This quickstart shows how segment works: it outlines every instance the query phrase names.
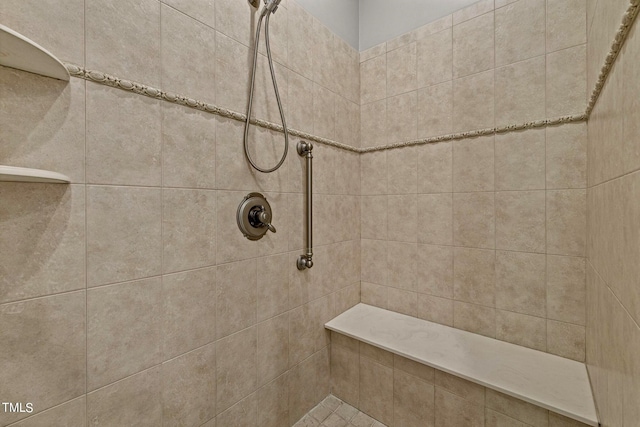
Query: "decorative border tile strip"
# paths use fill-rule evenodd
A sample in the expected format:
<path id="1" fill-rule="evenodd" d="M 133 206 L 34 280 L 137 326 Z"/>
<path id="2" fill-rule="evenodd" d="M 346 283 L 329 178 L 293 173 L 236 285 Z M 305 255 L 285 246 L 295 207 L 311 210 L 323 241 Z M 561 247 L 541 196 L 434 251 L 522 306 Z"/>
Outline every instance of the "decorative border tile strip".
<path id="1" fill-rule="evenodd" d="M 631 0 L 631 3 L 623 16 L 622 23 L 615 35 L 613 44 L 608 54 L 605 59 L 605 62 L 601 70 L 587 106 L 586 115 L 590 115 L 601 93 L 605 83 L 629 33 L 632 26 L 640 10 L 640 0 Z"/>
<path id="2" fill-rule="evenodd" d="M 587 121 L 587 114 L 581 114 L 541 120 L 514 125 L 483 129 L 420 139 L 376 147 L 362 148 L 358 151 L 365 153 L 399 148 L 443 142 L 477 137 L 511 132 L 544 127 L 572 123 Z"/>
<path id="3" fill-rule="evenodd" d="M 213 104 L 207 103 L 175 93 L 167 92 L 144 84 L 120 78 L 99 71 L 89 70 L 74 64 L 64 63 L 71 76 L 84 79 L 88 81 L 131 92 L 141 95 L 177 104 L 191 108 L 214 114 L 227 118 L 243 122 L 246 120 L 246 115 L 235 111 L 219 107 Z M 361 152 L 358 148 L 320 137 L 294 129 L 287 129 L 290 135 L 329 146 L 357 153 Z M 282 125 L 259 119 L 251 119 L 251 123 L 260 127 L 274 131 L 283 132 Z"/>
<path id="4" fill-rule="evenodd" d="M 632 0 L 624 15 L 622 23 L 615 36 L 613 44 L 598 77 L 596 85 L 590 97 L 585 113 L 580 115 L 573 115 L 518 124 L 438 136 L 374 147 L 358 148 L 294 129 L 289 129 L 289 135 L 329 146 L 356 153 L 366 153 L 435 143 L 524 130 L 564 124 L 582 122 L 588 119 L 598 99 L 614 63 L 622 48 L 632 26 L 640 10 L 640 0 Z M 71 63 L 65 63 L 66 68 L 72 76 L 108 86 L 200 110 L 238 121 L 244 122 L 247 115 L 181 95 L 161 90 L 150 86 L 116 77 L 99 71 L 89 70 Z M 283 133 L 282 125 L 259 119 L 251 119 L 251 123 L 263 128 Z"/>

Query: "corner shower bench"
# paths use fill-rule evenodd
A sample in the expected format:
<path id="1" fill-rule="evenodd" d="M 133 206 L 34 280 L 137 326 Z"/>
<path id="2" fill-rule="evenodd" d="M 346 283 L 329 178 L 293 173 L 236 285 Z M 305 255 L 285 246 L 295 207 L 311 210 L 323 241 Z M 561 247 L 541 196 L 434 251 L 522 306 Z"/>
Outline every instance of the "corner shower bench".
<path id="1" fill-rule="evenodd" d="M 597 416 L 585 364 L 575 361 L 409 316 L 364 304 L 358 304 L 325 324 L 325 328 L 401 356 L 522 400 L 591 426 L 598 426 Z"/>

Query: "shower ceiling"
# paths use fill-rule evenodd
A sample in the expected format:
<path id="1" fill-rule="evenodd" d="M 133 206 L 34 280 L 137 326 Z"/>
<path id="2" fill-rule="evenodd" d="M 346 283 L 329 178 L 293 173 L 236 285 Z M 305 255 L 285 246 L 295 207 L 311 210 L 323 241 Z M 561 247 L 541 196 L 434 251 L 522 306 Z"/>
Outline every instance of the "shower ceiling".
<path id="1" fill-rule="evenodd" d="M 383 42 L 394 38 L 478 1 L 476 0 L 360 0 L 294 0 L 352 46 L 362 51 Z"/>

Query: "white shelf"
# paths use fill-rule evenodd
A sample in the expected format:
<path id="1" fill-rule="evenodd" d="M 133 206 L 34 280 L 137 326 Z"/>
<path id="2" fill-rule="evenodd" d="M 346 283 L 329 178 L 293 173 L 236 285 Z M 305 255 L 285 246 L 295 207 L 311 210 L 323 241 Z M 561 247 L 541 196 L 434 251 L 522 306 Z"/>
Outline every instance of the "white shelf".
<path id="1" fill-rule="evenodd" d="M 0 24 L 0 65 L 18 69 L 69 82 L 70 76 L 65 66 L 54 56 L 49 52 L 31 40 L 5 26 Z"/>
<path id="2" fill-rule="evenodd" d="M 66 176 L 62 174 L 50 171 L 18 167 L 6 166 L 0 165 L 0 182 L 21 182 L 44 183 L 58 183 L 63 184 L 70 183 L 70 179 Z"/>

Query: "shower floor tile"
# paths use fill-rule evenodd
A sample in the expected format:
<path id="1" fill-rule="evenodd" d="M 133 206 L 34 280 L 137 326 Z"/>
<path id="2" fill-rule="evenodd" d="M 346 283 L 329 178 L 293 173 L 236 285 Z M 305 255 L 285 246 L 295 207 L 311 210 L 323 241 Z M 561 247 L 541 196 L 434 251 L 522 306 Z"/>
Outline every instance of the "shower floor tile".
<path id="1" fill-rule="evenodd" d="M 325 399 L 312 409 L 300 420 L 293 427 L 386 427 L 385 425 L 374 419 L 350 405 L 344 402 L 332 395 L 328 395 Z"/>

